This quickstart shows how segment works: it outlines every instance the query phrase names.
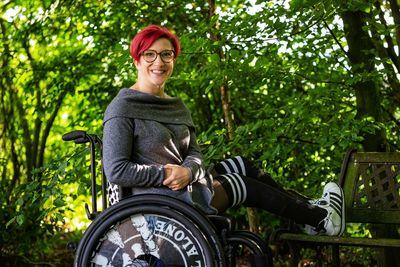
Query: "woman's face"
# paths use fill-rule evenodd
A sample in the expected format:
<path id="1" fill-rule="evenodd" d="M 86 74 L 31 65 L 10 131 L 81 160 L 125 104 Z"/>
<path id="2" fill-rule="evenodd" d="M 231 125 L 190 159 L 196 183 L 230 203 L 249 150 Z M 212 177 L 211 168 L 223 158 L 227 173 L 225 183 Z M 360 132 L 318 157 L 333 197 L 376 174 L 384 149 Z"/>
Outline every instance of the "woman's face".
<path id="1" fill-rule="evenodd" d="M 135 64 L 138 71 L 138 82 L 141 86 L 146 87 L 145 90 L 151 90 L 156 94 L 160 93 L 160 92 L 164 87 L 165 83 L 172 74 L 175 62 L 174 56 L 170 61 L 170 51 L 174 49 L 172 43 L 168 39 L 164 38 L 160 38 L 153 43 L 151 47 L 142 54 L 139 61 L 135 61 Z M 154 52 L 156 52 L 156 59 L 152 62 L 147 62 L 145 59 L 149 60 L 148 56 L 152 54 L 154 57 Z M 147 51 L 147 57 L 145 55 Z M 162 56 L 164 59 L 163 61 Z"/>

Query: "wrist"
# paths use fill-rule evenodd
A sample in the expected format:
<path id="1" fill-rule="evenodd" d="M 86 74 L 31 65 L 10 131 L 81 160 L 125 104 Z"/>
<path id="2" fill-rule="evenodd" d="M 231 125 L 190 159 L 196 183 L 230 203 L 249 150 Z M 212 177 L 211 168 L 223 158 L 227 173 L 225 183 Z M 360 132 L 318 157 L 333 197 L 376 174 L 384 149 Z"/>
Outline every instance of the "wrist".
<path id="1" fill-rule="evenodd" d="M 185 168 L 187 172 L 187 176 L 189 180 L 190 184 L 193 180 L 193 179 L 192 175 L 193 177 L 191 169 L 187 167 L 185 167 Z"/>

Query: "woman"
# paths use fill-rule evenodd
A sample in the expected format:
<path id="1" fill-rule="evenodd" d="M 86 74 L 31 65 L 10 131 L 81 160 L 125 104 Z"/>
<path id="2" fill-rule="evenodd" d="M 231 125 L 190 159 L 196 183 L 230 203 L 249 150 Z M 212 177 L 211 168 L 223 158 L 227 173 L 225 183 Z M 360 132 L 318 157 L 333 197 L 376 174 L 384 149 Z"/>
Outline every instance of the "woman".
<path id="1" fill-rule="evenodd" d="M 173 71 L 176 60 L 180 53 L 179 39 L 167 29 L 156 25 L 150 25 L 137 34 L 132 40 L 130 52 L 137 70 L 137 80 L 131 87 L 122 89 L 109 105 L 104 116 L 103 157 L 105 173 L 111 185 L 111 205 L 127 195 L 145 193 L 150 193 L 170 195 L 197 206 L 205 212 L 211 214 L 225 211 L 229 207 L 241 204 L 246 206 L 260 208 L 293 220 L 297 223 L 306 225 L 305 230 L 310 234 L 341 235 L 344 229 L 344 217 L 343 194 L 339 186 L 331 182 L 326 185 L 321 199 L 313 201 L 302 198 L 286 191 L 270 177 L 254 167 L 252 163 L 241 157 L 225 160 L 215 165 L 210 172 L 206 172 L 201 153 L 197 144 L 193 121 L 187 108 L 179 98 L 167 96 L 165 86 Z"/>

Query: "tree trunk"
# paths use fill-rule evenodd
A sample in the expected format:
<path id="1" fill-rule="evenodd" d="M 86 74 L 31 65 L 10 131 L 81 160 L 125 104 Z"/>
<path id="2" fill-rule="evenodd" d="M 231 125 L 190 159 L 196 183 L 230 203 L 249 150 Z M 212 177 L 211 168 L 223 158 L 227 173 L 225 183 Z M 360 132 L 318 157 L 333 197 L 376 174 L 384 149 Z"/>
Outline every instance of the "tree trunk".
<path id="1" fill-rule="evenodd" d="M 362 30 L 367 27 L 365 20 L 365 13 L 358 11 L 348 11 L 341 14 L 341 16 L 344 23 L 344 29 L 349 48 L 348 55 L 349 60 L 352 66 L 353 75 L 360 75 L 374 71 L 374 56 L 370 51 L 374 51 L 374 47 L 368 32 Z M 373 117 L 377 122 L 381 122 L 381 109 L 379 91 L 379 85 L 374 81 L 364 77 L 353 85 L 355 91 L 357 104 L 357 115 L 359 119 L 366 117 Z M 373 133 L 365 133 L 364 135 L 363 148 L 367 151 L 386 151 L 386 144 L 384 132 L 380 131 Z"/>
<path id="2" fill-rule="evenodd" d="M 370 52 L 375 50 L 373 43 L 367 31 L 363 30 L 367 28 L 365 21 L 366 14 L 359 11 L 348 11 L 341 14 L 344 25 L 344 29 L 349 48 L 348 53 L 348 57 L 352 67 L 353 75 L 361 75 L 364 73 L 370 73 L 375 70 L 374 61 L 374 55 Z M 367 117 L 373 117 L 377 123 L 381 121 L 381 105 L 379 93 L 379 84 L 372 80 L 364 77 L 353 85 L 355 91 L 357 106 L 357 115 L 359 119 Z M 365 151 L 386 151 L 386 139 L 383 131 L 377 131 L 374 133 L 364 133 L 363 147 Z M 378 259 L 378 266 L 397 266 L 400 261 L 400 254 L 398 249 L 380 249 Z M 384 237 L 394 233 L 394 229 L 384 228 L 371 228 L 377 237 Z"/>

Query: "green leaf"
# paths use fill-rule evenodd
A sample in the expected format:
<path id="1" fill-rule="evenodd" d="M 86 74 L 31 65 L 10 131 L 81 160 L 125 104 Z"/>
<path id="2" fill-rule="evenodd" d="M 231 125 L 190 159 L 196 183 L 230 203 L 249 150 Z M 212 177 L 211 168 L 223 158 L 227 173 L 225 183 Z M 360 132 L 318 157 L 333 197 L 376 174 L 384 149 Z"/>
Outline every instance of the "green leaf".
<path id="1" fill-rule="evenodd" d="M 219 63 L 220 61 L 220 57 L 216 54 L 211 54 L 209 57 L 209 61 L 212 63 Z"/>
<path id="2" fill-rule="evenodd" d="M 17 225 L 22 225 L 25 221 L 25 216 L 22 214 L 16 216 L 16 222 L 19 224 Z"/>
<path id="3" fill-rule="evenodd" d="M 60 207 L 65 206 L 65 201 L 62 199 L 58 198 L 54 201 L 53 200 L 53 204 L 57 207 Z"/>
<path id="4" fill-rule="evenodd" d="M 14 217 L 6 223 L 6 230 L 14 221 L 15 223 L 16 218 L 17 217 Z"/>

